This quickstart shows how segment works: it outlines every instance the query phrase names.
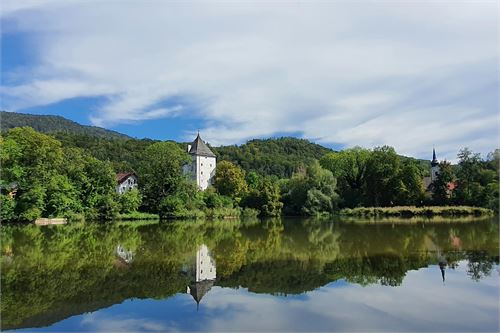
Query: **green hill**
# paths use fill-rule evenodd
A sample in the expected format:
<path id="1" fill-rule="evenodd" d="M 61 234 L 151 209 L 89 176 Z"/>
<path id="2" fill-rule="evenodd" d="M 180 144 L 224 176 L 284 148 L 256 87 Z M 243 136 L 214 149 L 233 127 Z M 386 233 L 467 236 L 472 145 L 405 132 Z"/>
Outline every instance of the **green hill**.
<path id="1" fill-rule="evenodd" d="M 98 127 L 82 125 L 60 116 L 44 115 L 34 115 L 0 111 L 0 125 L 2 131 L 21 126 L 29 126 L 40 132 L 49 133 L 62 142 L 63 146 L 70 147 L 78 147 L 83 149 L 93 156 L 101 160 L 107 160 L 112 163 L 116 171 L 125 171 L 136 170 L 141 160 L 141 154 L 149 145 L 157 141 L 149 139 L 136 139 L 117 132 Z M 219 160 L 228 160 L 241 166 L 247 173 L 253 171 L 263 175 L 269 175 L 281 178 L 289 178 L 300 166 L 309 164 L 314 159 L 320 159 L 323 155 L 332 151 L 332 150 L 304 139 L 289 137 L 261 139 L 253 139 L 242 145 L 235 145 L 215 147 L 211 147 Z M 418 160 L 423 171 L 427 174 L 429 167 L 429 161 Z M 178 143 L 184 149 L 188 143 Z"/>
<path id="2" fill-rule="evenodd" d="M 289 178 L 297 168 L 302 165 L 306 165 L 314 159 L 320 159 L 323 155 L 332 151 L 332 150 L 311 142 L 307 140 L 290 137 L 281 137 L 283 138 L 260 139 L 251 140 L 244 144 L 239 146 L 234 145 L 212 148 L 217 155 L 219 160 L 228 160 L 238 164 L 247 172 L 252 171 L 265 175 L 273 175 L 279 178 Z"/>
<path id="3" fill-rule="evenodd" d="M 6 131 L 11 128 L 25 126 L 31 127 L 40 132 L 47 133 L 53 133 L 58 132 L 88 135 L 104 138 L 129 138 L 127 135 L 99 127 L 82 125 L 61 116 L 47 115 L 39 115 L 0 111 L 0 126 L 2 132 Z"/>

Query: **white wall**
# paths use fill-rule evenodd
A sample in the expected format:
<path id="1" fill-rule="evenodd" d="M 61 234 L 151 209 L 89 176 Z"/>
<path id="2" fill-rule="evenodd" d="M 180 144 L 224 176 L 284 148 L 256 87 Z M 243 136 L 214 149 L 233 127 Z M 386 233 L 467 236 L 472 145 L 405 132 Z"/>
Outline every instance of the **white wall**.
<path id="1" fill-rule="evenodd" d="M 205 190 L 208 186 L 212 184 L 213 178 L 215 176 L 216 160 L 214 157 L 196 156 L 196 181 L 198 186 L 201 190 Z"/>
<path id="2" fill-rule="evenodd" d="M 437 178 L 439 174 L 440 170 L 438 164 L 437 166 L 431 167 L 431 181 L 434 182 Z"/>
<path id="3" fill-rule="evenodd" d="M 197 252 L 196 259 L 196 282 L 207 280 L 216 280 L 216 268 L 214 259 L 212 258 L 207 246 L 205 245 L 201 245 Z"/>
<path id="4" fill-rule="evenodd" d="M 138 186 L 137 179 L 135 176 L 131 175 L 125 181 L 118 185 L 117 184 L 116 191 L 117 193 L 122 194 L 128 191 L 133 188 L 135 188 Z"/>

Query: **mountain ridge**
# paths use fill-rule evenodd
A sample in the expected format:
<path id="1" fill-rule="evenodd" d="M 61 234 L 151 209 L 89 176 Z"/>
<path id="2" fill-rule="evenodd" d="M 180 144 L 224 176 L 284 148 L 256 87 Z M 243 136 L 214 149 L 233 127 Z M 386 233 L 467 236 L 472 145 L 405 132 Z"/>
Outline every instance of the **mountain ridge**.
<path id="1" fill-rule="evenodd" d="M 105 138 L 132 138 L 125 134 L 110 130 L 100 127 L 87 125 L 83 125 L 59 115 L 42 115 L 4 111 L 0 111 L 0 127 L 2 132 L 15 127 L 29 126 L 38 131 L 44 133 L 51 133 L 60 132 L 78 134 L 87 134 Z"/>

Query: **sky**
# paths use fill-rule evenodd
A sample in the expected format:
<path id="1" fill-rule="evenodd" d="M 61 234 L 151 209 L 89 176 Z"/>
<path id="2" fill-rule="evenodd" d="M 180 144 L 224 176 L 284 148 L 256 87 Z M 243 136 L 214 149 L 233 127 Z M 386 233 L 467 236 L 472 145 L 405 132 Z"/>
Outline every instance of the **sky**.
<path id="1" fill-rule="evenodd" d="M 126 1 L 2 0 L 0 4 L 1 26 L 1 110 L 36 114 L 57 114 L 84 124 L 100 126 L 140 138 L 192 140 L 198 130 L 211 145 L 241 144 L 252 138 L 290 136 L 301 137 L 337 150 L 357 146 L 370 147 L 392 145 L 400 154 L 429 159 L 435 146 L 439 159 L 456 160 L 457 151 L 464 146 L 484 155 L 499 147 L 499 3 L 495 1 L 243 1 Z"/>

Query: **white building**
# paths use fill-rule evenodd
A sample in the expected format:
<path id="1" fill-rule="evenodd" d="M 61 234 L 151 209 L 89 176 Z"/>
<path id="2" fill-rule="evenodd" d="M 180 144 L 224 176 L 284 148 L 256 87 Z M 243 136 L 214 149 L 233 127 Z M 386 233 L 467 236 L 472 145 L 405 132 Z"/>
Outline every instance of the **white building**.
<path id="1" fill-rule="evenodd" d="M 194 280 L 187 288 L 186 292 L 192 296 L 195 300 L 198 308 L 200 302 L 204 295 L 208 293 L 213 285 L 216 279 L 216 266 L 215 261 L 212 256 L 207 246 L 203 244 L 197 249 L 195 265 L 189 272 Z"/>
<path id="2" fill-rule="evenodd" d="M 119 173 L 116 175 L 116 179 L 117 183 L 116 190 L 117 193 L 122 194 L 138 186 L 137 177 L 134 173 L 130 172 L 126 172 L 128 173 Z"/>
<path id="3" fill-rule="evenodd" d="M 197 137 L 187 149 L 189 154 L 191 155 L 191 163 L 184 166 L 183 168 L 184 174 L 189 174 L 201 190 L 205 190 L 208 186 L 212 184 L 215 175 L 216 163 L 216 156 L 203 141 L 198 133 Z"/>

